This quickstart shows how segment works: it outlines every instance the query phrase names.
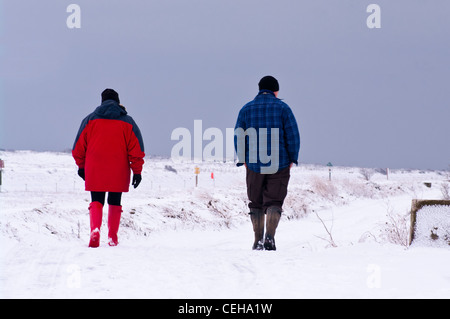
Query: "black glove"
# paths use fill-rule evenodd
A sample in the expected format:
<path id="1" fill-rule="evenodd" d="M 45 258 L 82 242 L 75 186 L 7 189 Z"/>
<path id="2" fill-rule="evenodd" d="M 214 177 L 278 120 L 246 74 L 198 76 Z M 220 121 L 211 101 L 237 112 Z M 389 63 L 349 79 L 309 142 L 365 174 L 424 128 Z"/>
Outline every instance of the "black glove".
<path id="1" fill-rule="evenodd" d="M 142 179 L 141 174 L 134 174 L 133 177 L 132 182 L 132 186 L 133 184 L 134 188 L 137 188 L 140 183 Z"/>
<path id="2" fill-rule="evenodd" d="M 84 168 L 79 168 L 78 170 L 78 174 L 84 181 L 85 179 L 85 172 Z"/>

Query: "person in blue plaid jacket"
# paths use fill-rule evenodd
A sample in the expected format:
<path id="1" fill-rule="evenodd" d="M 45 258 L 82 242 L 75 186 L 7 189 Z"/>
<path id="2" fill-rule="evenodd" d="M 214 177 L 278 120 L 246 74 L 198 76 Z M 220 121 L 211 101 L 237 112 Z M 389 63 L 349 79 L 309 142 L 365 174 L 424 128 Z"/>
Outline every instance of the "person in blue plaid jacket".
<path id="1" fill-rule="evenodd" d="M 238 158 L 238 166 L 246 165 L 246 173 L 247 193 L 249 200 L 250 215 L 255 235 L 255 240 L 253 246 L 253 250 L 276 250 L 274 235 L 281 216 L 283 202 L 287 194 L 287 189 L 290 176 L 290 169 L 294 163 L 298 165 L 298 155 L 300 147 L 300 136 L 296 119 L 290 107 L 278 98 L 279 84 L 273 76 L 264 76 L 259 83 L 259 92 L 255 99 L 247 104 L 240 110 L 235 127 L 235 148 Z M 264 238 L 265 221 L 266 225 L 266 233 Z"/>

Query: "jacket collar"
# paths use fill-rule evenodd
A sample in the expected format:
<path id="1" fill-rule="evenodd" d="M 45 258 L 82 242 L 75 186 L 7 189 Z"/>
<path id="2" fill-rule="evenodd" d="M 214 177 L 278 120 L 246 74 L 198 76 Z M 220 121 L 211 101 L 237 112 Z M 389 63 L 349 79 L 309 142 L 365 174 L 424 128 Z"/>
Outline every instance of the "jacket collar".
<path id="1" fill-rule="evenodd" d="M 101 117 L 113 119 L 114 118 L 119 118 L 119 117 L 127 114 L 127 112 L 124 107 L 121 107 L 117 101 L 111 100 L 105 100 L 99 107 L 98 106 L 94 112 Z"/>
<path id="2" fill-rule="evenodd" d="M 257 96 L 259 96 L 263 94 L 270 94 L 275 97 L 275 95 L 273 91 L 265 89 L 261 89 L 263 90 L 260 90 Z"/>

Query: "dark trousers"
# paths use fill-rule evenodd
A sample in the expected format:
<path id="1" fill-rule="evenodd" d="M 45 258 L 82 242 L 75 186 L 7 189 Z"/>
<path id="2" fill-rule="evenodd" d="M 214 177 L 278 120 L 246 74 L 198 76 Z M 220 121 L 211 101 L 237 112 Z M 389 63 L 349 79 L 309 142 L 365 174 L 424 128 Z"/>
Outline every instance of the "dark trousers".
<path id="1" fill-rule="evenodd" d="M 288 167 L 281 170 L 274 174 L 262 174 L 254 172 L 247 168 L 246 172 L 247 194 L 250 201 L 249 208 L 263 209 L 264 211 L 271 206 L 277 206 L 281 208 L 287 193 L 287 189 L 290 177 L 290 168 Z"/>
<path id="2" fill-rule="evenodd" d="M 120 206 L 121 204 L 121 199 L 122 193 L 118 192 L 109 192 L 108 195 L 108 200 L 107 200 L 109 205 L 113 205 Z M 106 192 L 91 192 L 91 196 L 92 202 L 96 201 L 101 203 L 103 206 L 105 202 Z"/>

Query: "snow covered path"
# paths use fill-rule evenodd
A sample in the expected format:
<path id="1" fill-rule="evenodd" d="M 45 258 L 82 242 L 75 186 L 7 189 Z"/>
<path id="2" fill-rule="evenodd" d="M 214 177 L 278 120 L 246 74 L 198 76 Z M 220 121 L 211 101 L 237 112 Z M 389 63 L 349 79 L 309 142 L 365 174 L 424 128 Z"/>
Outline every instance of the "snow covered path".
<path id="1" fill-rule="evenodd" d="M 99 249 L 90 249 L 80 242 L 58 243 L 28 246 L 17 244 L 2 251 L 3 266 L 0 291 L 2 298 L 321 298 L 450 298 L 450 273 L 448 266 L 450 250 L 415 247 L 407 249 L 397 245 L 372 243 L 358 243 L 335 248 L 314 248 L 314 241 L 319 246 L 320 239 L 311 238 L 307 230 L 318 223 L 310 218 L 304 220 L 280 224 L 277 240 L 278 250 L 274 252 L 250 250 L 252 241 L 249 224 L 232 230 L 212 231 L 168 231 L 137 240 L 123 240 L 118 247 L 108 247 L 104 241 Z"/>
<path id="2" fill-rule="evenodd" d="M 173 165 L 177 173 L 167 170 L 167 160 L 150 160 L 145 166 L 143 183 L 138 189 L 124 195 L 124 210 L 119 231 L 119 247 L 108 247 L 106 241 L 106 212 L 103 221 L 101 245 L 98 249 L 88 248 L 89 226 L 88 206 L 89 194 L 83 191 L 82 181 L 77 176 L 70 153 L 1 152 L 6 164 L 0 200 L 0 298 L 217 298 L 230 299 L 251 298 L 450 298 L 450 249 L 419 246 L 406 247 L 387 239 L 387 214 L 404 215 L 410 208 L 412 198 L 434 199 L 440 196 L 440 186 L 447 182 L 447 175 L 440 172 L 392 171 L 388 181 L 384 175 L 376 174 L 369 183 L 358 177 L 356 168 L 333 168 L 333 183 L 328 183 L 328 168 L 304 165 L 293 169 L 285 209 L 276 234 L 277 251 L 252 251 L 253 234 L 245 202 L 245 172 L 229 164 L 203 163 L 199 187 L 194 189 L 191 185 L 193 172 L 191 163 Z M 331 231 L 336 248 L 330 246 L 326 230 L 320 219 Z M 214 182 L 207 178 L 212 170 L 217 178 Z M 433 182 L 432 188 L 424 186 L 424 181 Z M 406 229 L 405 221 L 400 220 L 402 228 Z"/>

